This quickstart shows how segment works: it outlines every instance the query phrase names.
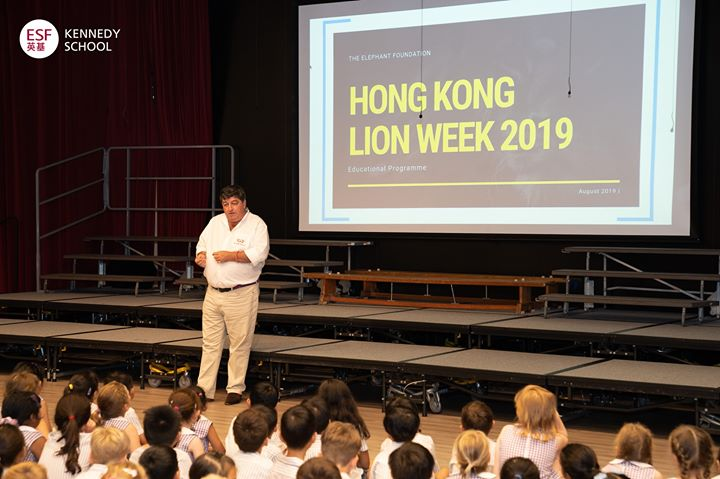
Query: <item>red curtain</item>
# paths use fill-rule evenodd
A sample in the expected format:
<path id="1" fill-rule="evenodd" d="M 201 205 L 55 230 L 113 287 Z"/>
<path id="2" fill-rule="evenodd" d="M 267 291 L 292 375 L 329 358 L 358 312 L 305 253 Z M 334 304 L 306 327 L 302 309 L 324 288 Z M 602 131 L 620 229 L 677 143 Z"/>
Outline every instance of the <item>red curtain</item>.
<path id="1" fill-rule="evenodd" d="M 35 169 L 98 147 L 138 145 L 187 145 L 212 143 L 210 56 L 207 1 L 189 0 L 112 0 L 100 2 L 87 0 L 30 0 L 20 2 L 0 1 L 0 85 L 0 183 L 0 292 L 31 290 L 35 288 Z M 70 271 L 61 255 L 82 250 L 84 235 L 125 233 L 125 214 L 107 214 L 42 241 L 43 272 Z M 132 197 L 135 206 L 196 207 L 208 204 L 209 183 L 177 181 L 160 183 L 156 192 L 154 182 L 141 182 Z M 157 155 L 134 154 L 131 175 L 210 176 L 209 153 L 167 152 Z M 103 189 L 98 185 L 39 209 L 45 233 L 95 211 Z M 92 155 L 85 160 L 47 171 L 41 195 L 48 198 L 101 175 L 101 162 Z M 32 19 L 46 19 L 59 30 L 60 45 L 48 59 L 33 59 L 22 51 L 19 40 L 22 27 Z M 64 52 L 65 31 L 72 28 L 83 29 L 107 28 L 120 30 L 119 38 L 106 40 L 111 51 Z M 172 221 L 161 222 L 161 234 L 199 234 L 207 214 L 174 215 Z M 138 215 L 133 219 L 132 234 L 150 234 L 148 215 Z M 112 191 L 122 191 L 124 186 L 116 185 Z"/>

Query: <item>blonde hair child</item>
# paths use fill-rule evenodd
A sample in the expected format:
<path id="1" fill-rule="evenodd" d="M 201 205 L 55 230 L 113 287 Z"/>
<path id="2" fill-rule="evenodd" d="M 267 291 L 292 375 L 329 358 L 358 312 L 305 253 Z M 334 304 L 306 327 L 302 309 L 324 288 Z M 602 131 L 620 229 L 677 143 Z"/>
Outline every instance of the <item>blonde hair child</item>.
<path id="1" fill-rule="evenodd" d="M 618 474 L 623 474 L 632 479 L 662 479 L 661 473 L 652 466 L 652 448 L 653 444 L 651 431 L 641 423 L 625 423 L 615 436 L 615 458 L 602 468 L 602 472 Z"/>
<path id="2" fill-rule="evenodd" d="M 129 440 L 131 452 L 141 446 L 139 435 L 136 428 L 128 419 L 124 417 L 125 413 L 130 408 L 130 395 L 126 386 L 118 382 L 114 381 L 104 385 L 98 390 L 97 403 L 100 416 L 98 423 L 105 427 L 111 427 L 124 431 Z"/>
<path id="3" fill-rule="evenodd" d="M 527 385 L 515 394 L 515 403 L 517 422 L 506 426 L 501 431 L 497 441 L 495 450 L 494 473 L 497 477 L 504 462 L 513 457 L 523 457 L 531 460 L 539 469 L 541 479 L 559 479 L 563 476 L 558 463 L 558 455 L 568 442 L 567 431 L 557 411 L 555 395 L 546 389 L 536 385 Z"/>

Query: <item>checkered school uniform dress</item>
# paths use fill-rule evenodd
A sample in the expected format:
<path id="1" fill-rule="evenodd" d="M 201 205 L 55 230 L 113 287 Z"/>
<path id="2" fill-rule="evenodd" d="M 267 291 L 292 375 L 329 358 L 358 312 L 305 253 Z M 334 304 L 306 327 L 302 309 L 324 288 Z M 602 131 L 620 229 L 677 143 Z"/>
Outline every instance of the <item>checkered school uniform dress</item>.
<path id="1" fill-rule="evenodd" d="M 212 421 L 203 415 L 201 415 L 197 422 L 193 425 L 192 429 L 201 441 L 205 452 L 208 452 L 209 448 L 209 440 L 208 438 L 209 430 L 212 425 Z"/>
<path id="2" fill-rule="evenodd" d="M 23 435 L 26 449 L 26 454 L 22 462 L 38 462 L 38 458 L 31 452 L 31 445 L 38 439 L 43 437 L 41 433 L 34 428 L 26 425 L 22 425 L 18 427 Z"/>
<path id="3" fill-rule="evenodd" d="M 512 424 L 504 427 L 499 436 L 496 445 L 499 450 L 499 462 L 498 467 L 502 467 L 505 461 L 514 457 L 523 457 L 531 460 L 539 469 L 541 479 L 562 479 L 553 466 L 557 453 L 557 442 L 556 438 L 545 441 L 536 440 L 528 436 L 523 436 L 521 428 Z"/>
<path id="4" fill-rule="evenodd" d="M 195 459 L 196 459 L 189 449 L 190 444 L 192 440 L 198 437 L 195 432 L 191 429 L 186 427 L 182 427 L 180 434 L 179 440 L 176 447 L 186 452 L 194 463 Z"/>
<path id="5" fill-rule="evenodd" d="M 621 459 L 614 459 L 601 469 L 602 471 L 608 473 L 623 474 L 632 479 L 653 479 L 656 474 L 656 469 L 651 465 L 646 463 Z"/>
<path id="6" fill-rule="evenodd" d="M 117 416 L 119 417 L 112 418 L 104 421 L 102 425 L 105 427 L 110 427 L 118 429 L 124 431 L 131 425 L 131 421 L 122 416 Z"/>

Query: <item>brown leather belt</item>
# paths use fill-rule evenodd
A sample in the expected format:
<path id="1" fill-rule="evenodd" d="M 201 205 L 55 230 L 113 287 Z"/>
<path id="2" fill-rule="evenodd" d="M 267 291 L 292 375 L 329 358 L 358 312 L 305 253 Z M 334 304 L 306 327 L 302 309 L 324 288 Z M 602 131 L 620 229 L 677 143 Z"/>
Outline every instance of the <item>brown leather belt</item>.
<path id="1" fill-rule="evenodd" d="M 257 281 L 251 283 L 243 284 L 236 285 L 232 287 L 223 288 L 219 288 L 212 286 L 211 287 L 217 291 L 223 293 L 242 288 L 256 284 L 257 284 Z"/>

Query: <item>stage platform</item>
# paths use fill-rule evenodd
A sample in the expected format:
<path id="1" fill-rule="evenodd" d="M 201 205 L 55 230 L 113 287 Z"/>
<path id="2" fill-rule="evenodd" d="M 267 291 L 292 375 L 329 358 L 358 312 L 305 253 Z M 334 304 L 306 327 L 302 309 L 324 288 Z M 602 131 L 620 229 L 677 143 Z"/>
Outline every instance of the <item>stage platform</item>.
<path id="1" fill-rule="evenodd" d="M 720 349 L 720 320 L 682 327 L 677 316 L 669 312 L 603 309 L 551 314 L 453 310 L 365 305 L 322 304 L 292 301 L 273 303 L 261 300 L 258 317 L 259 329 L 252 346 L 251 358 L 256 369 L 280 386 L 302 377 L 311 381 L 351 373 L 359 377 L 381 377 L 383 386 L 399 377 L 411 380 L 441 382 L 461 389 L 468 384 L 467 391 L 482 398 L 504 393 L 508 397 L 523 384 L 534 383 L 555 389 L 565 400 L 587 406 L 589 397 L 611 394 L 648 395 L 650 405 L 681 401 L 685 405 L 720 404 L 720 374 L 715 366 L 672 363 L 678 355 L 666 354 L 659 361 L 629 361 L 595 353 L 614 348 L 627 350 L 625 356 L 637 357 L 637 351 L 684 350 L 701 353 Z M 0 295 L 2 311 L 24 312 L 30 319 L 12 317 L 0 318 L 0 341 L 12 348 L 30 346 L 44 350 L 47 368 L 52 378 L 59 372 L 62 357 L 70 352 L 80 357 L 124 356 L 127 360 L 140 362 L 142 386 L 145 382 L 147 362 L 158 360 L 175 366 L 182 361 L 198 362 L 202 347 L 200 324 L 202 304 L 201 298 L 152 294 L 137 296 L 74 292 L 29 292 Z M 162 318 L 186 328 L 133 327 L 133 320 L 145 320 Z M 365 330 L 368 341 L 360 341 L 342 331 Z M 264 334 L 297 330 L 297 326 L 304 327 L 298 335 Z M 555 348 L 538 348 L 537 343 Z M 555 347 L 560 342 L 569 346 Z M 523 350 L 522 345 L 534 345 Z"/>
<path id="2" fill-rule="evenodd" d="M 492 344 L 493 338 L 512 338 L 675 348 L 712 351 L 720 349 L 720 320 L 711 320 L 683 327 L 674 313 L 663 311 L 624 311 L 599 308 L 591 311 L 571 311 L 567 314 L 557 313 L 543 317 L 540 312 L 524 314 L 502 312 L 447 310 L 439 309 L 359 305 L 317 304 L 293 301 L 274 303 L 260 300 L 258 324 L 271 326 L 292 325 L 317 327 L 318 331 L 327 330 L 330 335 L 345 329 L 362 329 L 367 331 L 369 336 L 394 330 L 409 332 L 446 334 L 466 338 L 462 340 L 462 345 Z M 5 310 L 34 319 L 55 319 L 81 321 L 82 314 L 115 315 L 114 319 L 124 325 L 133 324 L 131 320 L 164 318 L 170 320 L 183 320 L 182 327 L 199 329 L 202 312 L 202 299 L 195 297 L 180 298 L 171 294 L 152 294 L 139 296 L 90 293 L 25 292 L 0 295 L 0 306 Z"/>

